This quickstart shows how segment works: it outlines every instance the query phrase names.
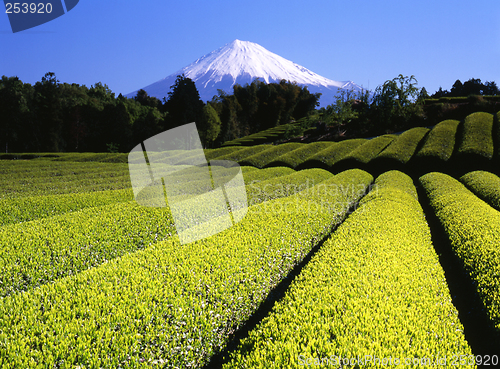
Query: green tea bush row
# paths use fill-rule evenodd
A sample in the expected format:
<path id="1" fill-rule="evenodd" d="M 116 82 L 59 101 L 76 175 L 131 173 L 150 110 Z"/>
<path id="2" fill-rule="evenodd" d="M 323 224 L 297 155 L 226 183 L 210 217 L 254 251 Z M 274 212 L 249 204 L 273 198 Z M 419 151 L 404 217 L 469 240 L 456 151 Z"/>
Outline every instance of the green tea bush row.
<path id="1" fill-rule="evenodd" d="M 468 362 L 475 362 L 464 336 L 463 330 L 446 284 L 445 276 L 431 242 L 430 231 L 419 203 L 412 180 L 401 172 L 391 171 L 382 175 L 376 180 L 374 190 L 362 199 L 359 207 L 332 235 L 293 282 L 284 297 L 229 357 L 228 368 L 296 368 L 307 366 L 376 368 L 406 366 L 405 359 L 441 358 L 467 354 Z M 411 361 L 408 366 L 415 367 L 434 366 L 435 362 Z M 392 358 L 392 362 L 382 360 Z"/>
<path id="2" fill-rule="evenodd" d="M 488 113 L 480 112 L 473 113 L 466 117 L 463 123 L 462 132 L 459 143 L 457 154 L 460 155 L 465 155 L 469 154 L 476 155 L 490 160 L 493 156 L 494 151 L 492 129 L 493 131 L 493 115 Z"/>
<path id="3" fill-rule="evenodd" d="M 394 135 L 383 135 L 369 140 L 356 148 L 343 158 L 342 160 L 354 160 L 361 163 L 366 164 L 373 159 L 382 151 L 393 141 L 396 136 Z"/>
<path id="4" fill-rule="evenodd" d="M 294 150 L 288 152 L 278 157 L 267 165 L 282 165 L 290 167 L 295 168 L 311 157 L 320 151 L 325 149 L 335 144 L 332 142 L 328 142 L 319 142 L 309 143 L 298 148 Z"/>
<path id="5" fill-rule="evenodd" d="M 437 124 L 428 134 L 423 145 L 416 155 L 416 158 L 423 159 L 425 158 L 430 159 L 439 159 L 447 162 L 451 157 L 453 153 L 455 145 L 455 138 L 458 126 L 460 122 L 456 120 L 446 120 Z"/>
<path id="6" fill-rule="evenodd" d="M 374 160 L 386 159 L 395 160 L 405 165 L 413 156 L 420 142 L 430 130 L 428 128 L 420 127 L 415 127 L 404 132 L 396 138 L 395 138 L 393 142 L 377 156 Z"/>
<path id="7" fill-rule="evenodd" d="M 55 161 L 64 161 L 87 162 L 99 162 L 122 163 L 126 163 L 128 154 L 126 153 L 64 153 L 58 157 L 53 159 Z"/>
<path id="8" fill-rule="evenodd" d="M 77 193 L 100 191 L 115 190 L 131 188 L 130 178 L 129 174 L 117 176 L 112 175 L 110 176 L 102 175 L 103 176 L 89 177 L 83 176 L 76 178 L 53 177 L 50 181 L 36 178 L 31 179 L 29 178 L 24 179 L 0 181 L 0 199 L 23 197 L 24 196 L 38 196 Z"/>
<path id="9" fill-rule="evenodd" d="M 285 167 L 276 167 L 260 169 L 254 167 L 246 166 L 242 166 L 243 173 L 245 184 L 249 184 L 254 183 L 257 181 L 264 181 L 270 179 L 288 175 L 295 173 L 297 172 L 291 168 Z"/>
<path id="10" fill-rule="evenodd" d="M 274 145 L 267 145 L 261 144 L 263 145 L 258 145 L 254 146 L 241 148 L 241 149 L 219 157 L 215 160 L 227 160 L 239 162 L 243 160 L 248 157 L 267 150 L 271 149 Z"/>
<path id="11" fill-rule="evenodd" d="M 7 225 L 0 228 L 0 268 L 2 272 L 0 276 L 0 297 L 27 290 L 98 265 L 129 252 L 143 248 L 156 241 L 169 236 L 175 232 L 169 210 L 142 207 L 134 202 L 128 202 L 84 209 L 79 211 L 54 217 L 16 224 Z"/>
<path id="12" fill-rule="evenodd" d="M 105 179 L 111 182 L 117 178 L 129 176 L 128 171 L 116 168 L 113 170 L 96 171 L 91 168 L 87 171 L 85 169 L 78 171 L 74 171 L 67 173 L 55 171 L 49 175 L 43 174 L 43 169 L 37 170 L 35 167 L 33 171 L 22 171 L 11 168 L 10 173 L 3 174 L 0 180 L 0 186 L 10 185 L 14 185 L 18 184 L 22 186 L 24 185 L 43 186 L 44 184 L 59 183 L 71 184 L 72 182 L 77 183 L 82 183 L 91 180 L 98 182 Z"/>
<path id="13" fill-rule="evenodd" d="M 19 197 L 12 199 L 0 199 L 0 226 L 8 224 L 28 221 L 58 215 L 91 207 L 107 205 L 120 202 L 124 202 L 133 200 L 133 193 L 131 188 L 128 189 L 71 194 L 40 196 Z"/>
<path id="14" fill-rule="evenodd" d="M 215 149 L 206 149 L 205 151 L 205 155 L 207 159 L 208 160 L 212 160 L 217 159 L 222 156 L 232 153 L 237 152 L 237 151 L 242 149 L 242 147 L 234 146 L 229 146 L 227 147 L 223 147 Z"/>
<path id="15" fill-rule="evenodd" d="M 475 285 L 491 320 L 496 329 L 500 331 L 500 280 L 499 276 L 500 272 L 500 212 L 494 209 L 476 196 L 457 180 L 443 173 L 432 172 L 421 177 L 420 181 L 429 199 L 431 205 L 446 233 L 456 255 L 462 260 L 464 268 L 469 274 Z"/>
<path id="16" fill-rule="evenodd" d="M 491 206 L 500 211 L 500 178 L 492 173 L 484 171 L 474 171 L 466 174 L 461 177 L 460 180 L 465 186 L 480 198 L 485 201 Z"/>
<path id="17" fill-rule="evenodd" d="M 303 163 L 304 166 L 312 167 L 317 166 L 322 166 L 331 167 L 350 153 L 358 147 L 365 143 L 368 140 L 364 139 L 350 139 L 343 141 L 339 142 L 323 150 L 312 156 Z"/>
<path id="18" fill-rule="evenodd" d="M 500 111 L 494 115 L 494 142 L 496 145 L 496 159 L 500 161 Z"/>
<path id="19" fill-rule="evenodd" d="M 231 332 L 240 327 L 267 297 L 271 289 L 323 238 L 344 218 L 348 207 L 361 196 L 361 192 L 337 191 L 335 195 L 326 195 L 334 189 L 355 186 L 367 187 L 373 179 L 367 172 L 353 170 L 338 175 L 324 183 L 290 197 L 275 200 L 252 206 L 241 222 L 214 236 L 181 246 L 172 238 L 152 245 L 146 249 L 114 259 L 97 267 L 23 293 L 4 297 L 0 306 L 0 365 L 4 368 L 35 367 L 139 367 L 147 365 L 190 368 L 202 367 L 212 354 L 225 346 Z M 338 202 L 344 203 L 344 209 L 329 206 Z"/>
<path id="20" fill-rule="evenodd" d="M 327 178 L 331 177 L 330 173 L 323 170 L 314 170 L 297 172 L 290 168 L 284 167 L 277 167 L 262 169 L 257 169 L 254 167 L 242 167 L 243 177 L 249 203 L 253 204 L 257 202 L 266 201 L 273 198 L 289 196 L 293 190 L 302 185 L 304 189 Z M 212 190 L 212 183 L 199 178 L 199 172 L 195 171 L 192 175 L 188 174 L 179 176 L 174 175 L 170 178 L 174 181 L 181 179 L 178 183 L 173 183 L 169 184 L 168 196 L 172 196 L 175 201 L 184 200 L 193 196 Z M 227 177 L 220 171 L 218 180 L 222 183 L 227 183 L 234 177 L 234 173 L 230 169 Z M 268 193 L 267 197 L 264 193 Z"/>
<path id="21" fill-rule="evenodd" d="M 306 189 L 314 186 L 333 177 L 333 174 L 325 170 L 317 168 L 303 170 L 290 174 L 257 182 L 257 181 L 251 179 L 251 177 L 245 180 L 248 200 L 248 204 L 251 205 L 276 198 L 281 197 L 287 197 L 293 195 Z"/>
<path id="22" fill-rule="evenodd" d="M 253 155 L 240 160 L 239 162 L 245 165 L 249 165 L 254 166 L 260 168 L 264 167 L 273 161 L 277 158 L 284 154 L 295 150 L 307 144 L 299 143 L 293 143 L 286 143 L 278 145 L 273 145 L 270 149 L 257 153 Z"/>
<path id="23" fill-rule="evenodd" d="M 222 146 L 224 147 L 228 146 L 237 145 L 256 145 L 262 143 L 275 141 L 284 135 L 285 132 L 290 128 L 294 126 L 294 124 L 287 124 L 278 126 L 246 136 L 233 140 L 225 142 Z"/>
<path id="24" fill-rule="evenodd" d="M 2 175 L 7 173 L 10 178 L 15 177 L 49 177 L 72 176 L 82 174 L 88 175 L 90 173 L 98 174 L 103 173 L 114 172 L 118 174 L 128 174 L 128 168 L 126 164 L 119 163 L 77 162 L 56 162 L 43 159 L 36 159 L 28 161 L 8 161 L 2 162 L 0 168 L 1 180 L 9 179 Z"/>

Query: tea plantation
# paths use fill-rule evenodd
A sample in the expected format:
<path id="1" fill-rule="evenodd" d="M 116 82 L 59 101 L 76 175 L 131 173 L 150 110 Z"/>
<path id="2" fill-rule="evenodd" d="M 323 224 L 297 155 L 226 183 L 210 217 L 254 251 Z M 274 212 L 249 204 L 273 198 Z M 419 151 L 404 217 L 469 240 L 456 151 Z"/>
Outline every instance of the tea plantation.
<path id="1" fill-rule="evenodd" d="M 335 142 L 262 144 L 266 137 L 283 135 L 284 128 L 267 131 L 218 149 L 204 150 L 207 160 L 232 160 L 241 165 L 249 208 L 244 218 L 228 229 L 207 238 L 181 245 L 170 208 L 143 207 L 134 200 L 127 154 L 67 153 L 38 153 L 0 154 L 0 368 L 298 368 L 306 366 L 369 368 L 398 367 L 495 367 L 500 365 L 500 115 L 477 112 L 458 120 L 446 120 L 433 127 L 419 127 L 397 134 Z M 147 154 L 177 165 L 188 165 L 191 157 L 182 151 Z"/>

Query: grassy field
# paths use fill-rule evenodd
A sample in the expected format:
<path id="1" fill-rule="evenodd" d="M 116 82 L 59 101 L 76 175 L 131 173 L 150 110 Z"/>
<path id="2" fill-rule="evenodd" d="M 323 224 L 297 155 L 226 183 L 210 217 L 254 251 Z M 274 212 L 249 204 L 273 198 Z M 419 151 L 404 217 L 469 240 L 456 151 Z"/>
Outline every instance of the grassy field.
<path id="1" fill-rule="evenodd" d="M 0 154 L 0 368 L 273 368 L 317 366 L 373 368 L 402 366 L 417 367 L 494 367 L 499 359 L 500 339 L 500 238 L 499 115 L 475 113 L 459 121 L 444 121 L 432 128 L 414 128 L 399 135 L 386 135 L 375 138 L 305 144 L 230 146 L 204 151 L 208 160 L 231 160 L 241 163 L 248 209 L 242 220 L 213 236 L 181 245 L 171 209 L 140 206 L 134 199 L 126 154 L 62 153 Z M 187 152 L 153 153 L 181 166 L 188 162 Z M 188 186 L 199 185 L 195 177 Z"/>

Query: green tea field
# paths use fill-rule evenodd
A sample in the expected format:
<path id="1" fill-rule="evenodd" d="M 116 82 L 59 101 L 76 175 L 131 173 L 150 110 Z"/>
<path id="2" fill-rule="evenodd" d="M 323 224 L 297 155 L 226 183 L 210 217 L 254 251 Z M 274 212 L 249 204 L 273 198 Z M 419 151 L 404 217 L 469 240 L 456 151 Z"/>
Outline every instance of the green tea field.
<path id="1" fill-rule="evenodd" d="M 208 238 L 181 245 L 169 208 L 142 207 L 134 199 L 126 154 L 84 153 L 0 154 L 0 368 L 260 368 L 341 367 L 363 368 L 426 367 L 495 367 L 500 365 L 500 115 L 476 112 L 459 121 L 446 120 L 433 127 L 415 127 L 400 134 L 333 142 L 262 144 L 257 134 L 255 143 L 205 150 L 207 160 L 230 160 L 241 164 L 249 208 L 242 221 Z M 180 166 L 187 161 L 186 152 L 178 151 L 169 159 Z"/>

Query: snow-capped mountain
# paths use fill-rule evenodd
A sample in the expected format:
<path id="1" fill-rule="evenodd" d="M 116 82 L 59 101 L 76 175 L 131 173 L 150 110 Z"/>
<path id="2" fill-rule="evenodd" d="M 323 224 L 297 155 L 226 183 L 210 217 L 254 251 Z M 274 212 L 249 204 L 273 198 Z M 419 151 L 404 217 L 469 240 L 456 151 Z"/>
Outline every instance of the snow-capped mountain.
<path id="1" fill-rule="evenodd" d="M 362 88 L 351 81 L 341 82 L 328 79 L 317 74 L 295 63 L 269 51 L 263 47 L 255 43 L 247 41 L 234 40 L 234 41 L 200 58 L 191 64 L 172 74 L 163 79 L 143 88 L 150 95 L 162 99 L 167 96 L 177 76 L 183 74 L 194 81 L 203 101 L 210 101 L 213 96 L 218 94 L 217 90 L 221 89 L 232 95 L 232 87 L 236 84 L 244 85 L 258 78 L 267 83 L 278 82 L 283 79 L 296 83 L 302 86 L 306 85 L 311 93 L 321 92 L 320 106 L 325 106 L 333 102 L 338 89 L 361 90 Z M 125 96 L 132 97 L 136 96 L 137 90 Z"/>

